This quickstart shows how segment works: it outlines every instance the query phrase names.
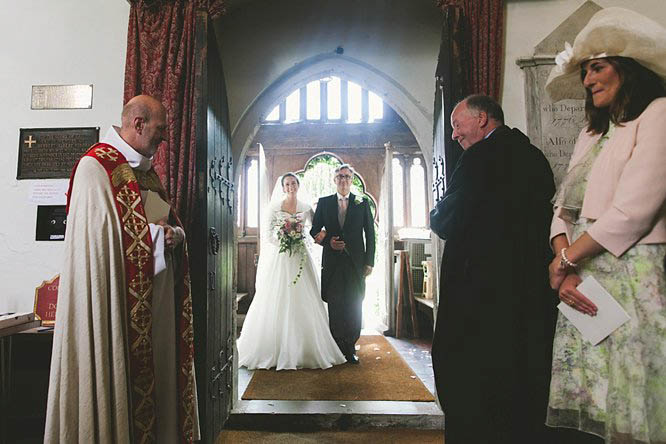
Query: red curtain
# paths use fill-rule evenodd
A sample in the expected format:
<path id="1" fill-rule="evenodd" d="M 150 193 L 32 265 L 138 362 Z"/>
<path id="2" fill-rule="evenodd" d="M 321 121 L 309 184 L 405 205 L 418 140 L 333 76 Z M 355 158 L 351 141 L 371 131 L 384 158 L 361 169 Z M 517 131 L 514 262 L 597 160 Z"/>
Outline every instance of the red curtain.
<path id="1" fill-rule="evenodd" d="M 187 232 L 194 214 L 196 191 L 195 109 L 200 97 L 196 87 L 201 75 L 201 65 L 195 67 L 195 25 L 198 14 L 214 18 L 224 12 L 224 0 L 131 0 L 129 20 L 124 92 L 124 103 L 138 94 L 148 94 L 160 100 L 166 108 L 168 115 L 168 141 L 161 146 L 154 157 L 154 166 Z"/>
<path id="2" fill-rule="evenodd" d="M 471 65 L 468 74 L 468 88 L 470 93 L 484 93 L 499 101 L 501 90 L 501 76 L 503 61 L 503 46 L 504 0 L 436 0 L 436 5 L 443 10 L 449 6 L 457 6 L 462 8 L 467 24 L 469 42 L 468 46 L 471 58 Z"/>

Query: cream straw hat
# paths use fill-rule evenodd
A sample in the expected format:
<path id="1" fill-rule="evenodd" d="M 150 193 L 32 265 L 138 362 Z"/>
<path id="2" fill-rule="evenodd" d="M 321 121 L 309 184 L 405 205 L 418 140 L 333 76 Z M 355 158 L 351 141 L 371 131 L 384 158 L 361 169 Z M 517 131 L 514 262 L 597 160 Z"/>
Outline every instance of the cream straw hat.
<path id="1" fill-rule="evenodd" d="M 610 7 L 597 12 L 575 38 L 573 47 L 567 42 L 564 49 L 556 58 L 556 65 L 551 72 L 546 85 L 546 90 L 553 102 L 565 99 L 585 99 L 585 92 L 580 75 L 580 63 L 591 59 L 615 56 L 631 58 L 662 77 L 666 77 L 666 29 L 654 21 L 633 11 L 617 7 Z"/>

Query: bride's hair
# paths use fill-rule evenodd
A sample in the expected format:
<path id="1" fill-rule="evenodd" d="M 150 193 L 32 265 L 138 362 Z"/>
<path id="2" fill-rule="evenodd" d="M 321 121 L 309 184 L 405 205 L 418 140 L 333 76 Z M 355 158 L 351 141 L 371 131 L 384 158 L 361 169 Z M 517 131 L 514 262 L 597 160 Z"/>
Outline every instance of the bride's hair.
<path id="1" fill-rule="evenodd" d="M 281 184 L 284 188 L 284 182 L 285 178 L 289 177 L 293 177 L 296 181 L 298 185 L 300 185 L 300 181 L 296 175 L 297 174 L 290 172 L 286 172 L 281 178 Z"/>

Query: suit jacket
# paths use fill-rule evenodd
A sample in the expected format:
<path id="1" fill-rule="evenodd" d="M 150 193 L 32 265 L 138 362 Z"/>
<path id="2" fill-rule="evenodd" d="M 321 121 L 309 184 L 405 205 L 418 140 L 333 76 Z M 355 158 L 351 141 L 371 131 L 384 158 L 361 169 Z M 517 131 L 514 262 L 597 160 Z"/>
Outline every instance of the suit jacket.
<path id="1" fill-rule="evenodd" d="M 338 219 L 338 205 L 337 194 L 330 195 L 319 199 L 313 221 L 311 233 L 313 237 L 325 227 L 327 234 L 322 243 L 323 247 L 322 266 L 322 295 L 328 282 L 327 278 L 340 263 L 351 260 L 359 277 L 363 278 L 363 269 L 365 265 L 374 266 L 375 246 L 375 236 L 374 223 L 367 198 L 357 204 L 355 195 L 350 192 L 346 215 L 344 223 L 341 228 Z M 341 252 L 331 249 L 330 240 L 335 236 L 339 236 L 346 244 L 345 251 Z"/>
<path id="2" fill-rule="evenodd" d="M 666 97 L 654 100 L 636 119 L 616 127 L 613 135 L 605 144 L 590 171 L 580 216 L 597 220 L 588 231 L 589 235 L 614 255 L 619 256 L 636 243 L 666 243 L 666 181 L 663 176 L 666 163 Z M 569 169 L 577 163 L 599 139 L 600 135 L 593 135 L 583 129 L 580 134 L 569 165 Z M 558 218 L 560 209 L 556 209 L 551 228 L 551 239 L 557 235 L 570 232 L 564 220 Z"/>

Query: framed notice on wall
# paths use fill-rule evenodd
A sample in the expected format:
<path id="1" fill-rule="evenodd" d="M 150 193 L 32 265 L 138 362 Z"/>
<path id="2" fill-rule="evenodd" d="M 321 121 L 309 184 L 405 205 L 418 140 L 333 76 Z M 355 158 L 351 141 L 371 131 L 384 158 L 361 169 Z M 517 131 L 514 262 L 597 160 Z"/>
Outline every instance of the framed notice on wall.
<path id="1" fill-rule="evenodd" d="M 19 138 L 19 150 L 17 174 L 17 179 L 62 179 L 69 178 L 76 161 L 94 144 L 99 141 L 99 127 L 77 127 L 73 128 L 21 128 Z"/>

